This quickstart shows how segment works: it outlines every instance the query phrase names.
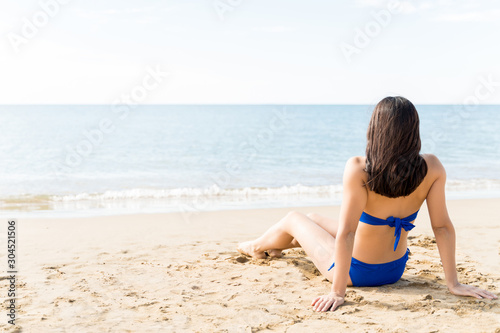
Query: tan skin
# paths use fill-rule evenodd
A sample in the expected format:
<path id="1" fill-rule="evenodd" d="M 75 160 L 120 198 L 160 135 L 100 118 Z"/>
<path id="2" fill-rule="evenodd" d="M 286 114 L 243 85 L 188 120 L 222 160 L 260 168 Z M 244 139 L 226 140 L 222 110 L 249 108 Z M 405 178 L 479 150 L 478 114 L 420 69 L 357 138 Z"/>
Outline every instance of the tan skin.
<path id="1" fill-rule="evenodd" d="M 407 232 L 403 230 L 397 249 L 394 251 L 394 229 L 388 226 L 375 226 L 358 222 L 363 211 L 373 216 L 384 219 L 393 216 L 402 218 L 411 215 L 419 209 L 426 200 L 432 225 L 443 266 L 447 287 L 452 294 L 480 298 L 494 299 L 498 297 L 490 292 L 476 287 L 460 284 L 457 279 L 455 256 L 455 231 L 446 207 L 445 194 L 446 172 L 438 158 L 433 155 L 424 155 L 428 168 L 428 173 L 417 189 L 407 197 L 393 198 L 384 197 L 369 190 L 364 185 L 368 179 L 365 170 L 366 157 L 353 157 L 346 164 L 343 181 L 344 189 L 339 221 L 315 214 L 306 215 L 296 212 L 291 212 L 254 241 L 243 242 L 238 245 L 238 252 L 257 258 L 265 258 L 265 250 L 271 256 L 280 257 L 282 249 L 302 247 L 318 269 L 332 284 L 332 291 L 328 294 L 315 298 L 311 304 L 315 311 L 333 311 L 343 304 L 347 286 L 353 285 L 348 274 L 352 257 L 369 264 L 378 264 L 394 261 L 404 256 L 407 248 Z M 327 271 L 334 261 L 336 268 Z"/>

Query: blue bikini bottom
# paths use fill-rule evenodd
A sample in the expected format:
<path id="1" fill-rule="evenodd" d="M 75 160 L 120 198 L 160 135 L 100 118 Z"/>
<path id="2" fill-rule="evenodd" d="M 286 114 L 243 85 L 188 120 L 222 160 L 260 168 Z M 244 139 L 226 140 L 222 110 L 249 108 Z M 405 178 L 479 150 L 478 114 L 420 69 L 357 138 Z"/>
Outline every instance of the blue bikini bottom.
<path id="1" fill-rule="evenodd" d="M 403 275 L 409 255 L 409 250 L 408 248 L 405 254 L 402 258 L 388 263 L 378 264 L 368 264 L 360 261 L 354 258 L 351 261 L 351 265 L 349 273 L 353 286 L 362 287 L 380 286 L 387 284 L 392 284 L 398 281 Z M 335 266 L 334 262 L 328 270 L 329 271 Z"/>

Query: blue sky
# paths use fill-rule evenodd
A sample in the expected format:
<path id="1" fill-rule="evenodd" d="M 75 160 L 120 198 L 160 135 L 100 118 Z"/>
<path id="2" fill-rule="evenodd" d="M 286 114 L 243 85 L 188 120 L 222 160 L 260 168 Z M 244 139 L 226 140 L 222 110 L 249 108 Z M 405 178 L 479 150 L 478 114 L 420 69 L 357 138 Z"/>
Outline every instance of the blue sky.
<path id="1" fill-rule="evenodd" d="M 314 0 L 209 0 L 159 1 L 117 0 L 101 1 L 61 0 L 23 1 L 3 0 L 0 15 L 0 104 L 71 103 L 110 104 L 140 85 L 151 69 L 159 68 L 170 73 L 169 77 L 148 92 L 141 103 L 152 104 L 168 103 L 345 104 L 375 103 L 386 95 L 404 95 L 417 104 L 463 103 L 475 99 L 483 104 L 500 104 L 500 46 L 498 35 L 500 28 L 500 4 L 494 0 L 424 1 L 364 0 L 348 1 Z M 26 25 L 35 24 L 36 32 L 28 35 Z M 391 3 L 397 5 L 393 11 L 389 10 Z"/>

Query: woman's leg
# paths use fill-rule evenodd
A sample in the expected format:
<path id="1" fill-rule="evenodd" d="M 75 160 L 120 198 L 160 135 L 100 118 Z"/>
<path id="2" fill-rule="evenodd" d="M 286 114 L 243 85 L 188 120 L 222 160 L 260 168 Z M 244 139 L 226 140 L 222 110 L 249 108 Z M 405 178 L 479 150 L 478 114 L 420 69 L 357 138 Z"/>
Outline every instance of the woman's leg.
<path id="1" fill-rule="evenodd" d="M 331 234 L 335 239 L 337 234 L 338 228 L 338 221 L 324 216 L 319 214 L 314 213 L 310 213 L 306 215 L 309 218 L 330 234 Z"/>
<path id="2" fill-rule="evenodd" d="M 338 227 L 338 223 L 336 220 L 314 213 L 310 213 L 306 215 L 306 216 L 325 230 L 335 238 L 337 233 Z M 267 250 L 268 254 L 272 257 L 280 258 L 282 255 L 282 250 L 292 248 L 301 247 L 300 243 L 294 238 L 286 247 L 279 249 L 275 249 Z"/>
<path id="3" fill-rule="evenodd" d="M 299 243 L 318 269 L 330 281 L 333 275 L 333 270 L 327 271 L 334 259 L 333 254 L 334 253 L 335 239 L 330 233 L 321 227 L 304 214 L 296 212 L 291 212 L 269 229 L 260 237 L 253 241 L 245 242 L 238 244 L 238 251 L 256 258 L 265 258 L 264 251 L 274 249 L 283 249 L 290 245 L 294 239 Z"/>

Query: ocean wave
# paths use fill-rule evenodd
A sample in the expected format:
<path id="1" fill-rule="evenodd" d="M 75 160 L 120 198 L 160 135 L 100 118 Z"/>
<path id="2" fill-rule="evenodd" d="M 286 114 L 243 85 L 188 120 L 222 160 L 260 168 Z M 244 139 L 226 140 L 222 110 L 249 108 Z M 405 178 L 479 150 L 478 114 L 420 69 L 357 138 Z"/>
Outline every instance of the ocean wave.
<path id="1" fill-rule="evenodd" d="M 71 215 L 92 214 L 114 214 L 156 212 L 195 212 L 227 209 L 285 207 L 340 204 L 342 185 L 318 186 L 306 186 L 300 185 L 285 186 L 277 188 L 251 187 L 232 189 L 224 189 L 214 185 L 207 188 L 148 189 L 135 189 L 116 191 L 106 191 L 102 193 L 83 193 L 71 195 L 28 195 L 5 198 L 0 198 L 0 211 L 13 211 L 37 214 L 37 212 L 53 212 L 57 214 L 63 213 Z"/>
<path id="2" fill-rule="evenodd" d="M 25 194 L 0 198 L 0 201 L 11 204 L 20 204 L 24 202 L 36 203 L 59 202 L 94 201 L 115 201 L 140 199 L 169 200 L 186 200 L 200 198 L 207 198 L 217 200 L 249 200 L 289 198 L 326 198 L 333 197 L 338 198 L 342 193 L 343 186 L 339 184 L 335 185 L 309 186 L 298 184 L 293 186 L 271 187 L 255 187 L 233 188 L 226 189 L 215 185 L 205 188 L 184 188 L 162 189 L 140 188 L 121 190 L 110 190 L 102 192 L 84 193 L 62 195 L 40 194 L 42 195 Z M 453 192 L 496 191 L 500 191 L 500 180 L 496 179 L 471 179 L 469 180 L 448 180 L 446 186 L 446 191 Z"/>
<path id="3" fill-rule="evenodd" d="M 125 190 L 59 195 L 48 194 L 38 195 L 28 194 L 5 197 L 0 197 L 0 211 L 33 213 L 40 212 L 64 212 L 70 214 L 92 213 L 99 214 L 117 214 L 124 213 L 181 211 L 205 211 L 225 209 L 285 207 L 327 205 L 340 205 L 342 196 L 342 185 L 309 186 L 298 184 L 293 186 L 271 187 L 252 187 L 224 189 L 215 185 L 205 188 L 190 188 L 156 189 L 139 188 Z M 484 197 L 500 197 L 500 180 L 484 179 L 475 179 L 471 180 L 451 180 L 447 182 L 446 190 L 450 199 L 470 199 Z"/>
<path id="4" fill-rule="evenodd" d="M 463 192 L 472 191 L 477 191 L 500 190 L 500 179 L 470 179 L 466 180 L 448 180 L 446 186 L 446 191 L 459 191 Z"/>
<path id="5" fill-rule="evenodd" d="M 71 195 L 53 196 L 49 196 L 50 200 L 58 202 L 78 201 L 85 200 L 105 200 L 152 199 L 186 199 L 203 197 L 217 199 L 231 198 L 238 199 L 247 199 L 290 197 L 317 197 L 321 198 L 334 197 L 338 197 L 342 192 L 342 185 L 309 186 L 298 184 L 293 186 L 271 187 L 251 187 L 228 189 L 222 188 L 216 185 L 206 188 L 185 188 L 163 189 L 134 189 L 114 191 L 106 191 L 102 193 L 83 193 Z M 445 190 L 454 192 L 458 191 L 462 192 L 488 190 L 500 190 L 500 180 L 484 179 L 474 179 L 470 180 L 448 180 Z"/>
<path id="6" fill-rule="evenodd" d="M 106 191 L 103 193 L 82 193 L 74 195 L 52 196 L 50 200 L 58 202 L 62 201 L 66 202 L 70 201 L 93 200 L 117 200 L 140 199 L 184 199 L 204 197 L 217 199 L 230 198 L 260 198 L 298 196 L 326 197 L 338 195 L 342 192 L 342 185 L 318 186 L 306 186 L 298 184 L 293 186 L 285 186 L 277 188 L 251 187 L 232 189 L 223 189 L 216 185 L 206 188 L 186 188 L 164 189 L 135 189 L 116 191 Z"/>

